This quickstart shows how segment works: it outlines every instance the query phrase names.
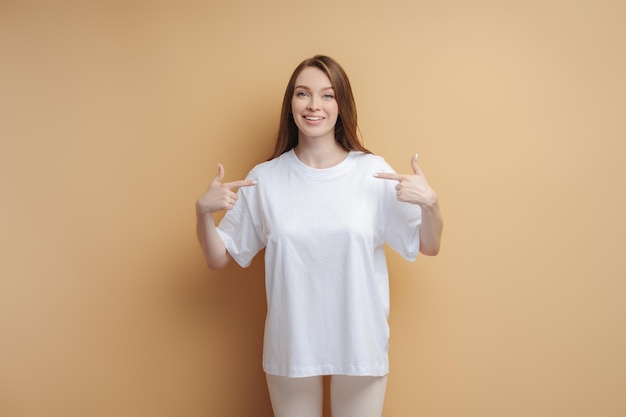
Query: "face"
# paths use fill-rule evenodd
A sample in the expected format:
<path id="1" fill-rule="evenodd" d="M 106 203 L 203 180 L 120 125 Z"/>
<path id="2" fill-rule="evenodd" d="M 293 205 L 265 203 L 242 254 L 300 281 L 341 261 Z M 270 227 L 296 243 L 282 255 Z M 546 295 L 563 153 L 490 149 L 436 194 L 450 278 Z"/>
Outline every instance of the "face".
<path id="1" fill-rule="evenodd" d="M 291 101 L 291 110 L 295 123 L 299 130 L 299 137 L 302 139 L 335 139 L 334 131 L 338 116 L 338 107 L 333 88 L 329 79 L 322 70 L 314 67 L 306 67 L 297 77 L 295 83 L 294 94 Z"/>

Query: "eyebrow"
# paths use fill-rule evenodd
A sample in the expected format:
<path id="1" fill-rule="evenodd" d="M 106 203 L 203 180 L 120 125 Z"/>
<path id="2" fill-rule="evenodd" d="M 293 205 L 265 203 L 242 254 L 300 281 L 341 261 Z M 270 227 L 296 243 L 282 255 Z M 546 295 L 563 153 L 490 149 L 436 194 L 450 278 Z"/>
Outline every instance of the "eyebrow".
<path id="1" fill-rule="evenodd" d="M 297 85 L 293 88 L 295 89 L 302 88 L 300 89 L 312 90 L 308 87 L 303 85 Z M 331 86 L 323 88 L 322 87 L 321 91 L 329 90 L 333 90 L 334 88 Z"/>

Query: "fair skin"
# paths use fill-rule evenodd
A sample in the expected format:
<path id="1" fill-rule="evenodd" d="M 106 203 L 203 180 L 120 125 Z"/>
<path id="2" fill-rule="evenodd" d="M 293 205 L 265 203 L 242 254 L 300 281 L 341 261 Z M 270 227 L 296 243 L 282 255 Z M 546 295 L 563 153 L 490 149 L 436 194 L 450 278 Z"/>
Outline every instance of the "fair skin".
<path id="1" fill-rule="evenodd" d="M 241 187 L 254 186 L 255 182 L 243 180 L 228 182 L 222 182 L 225 172 L 222 165 L 218 163 L 218 173 L 205 192 L 196 203 L 197 231 L 197 235 L 208 266 L 211 270 L 216 270 L 225 268 L 232 258 L 227 251 L 223 242 L 216 230 L 213 214 L 220 211 L 232 209 L 237 201 L 237 189 Z"/>
<path id="2" fill-rule="evenodd" d="M 346 158 L 348 152 L 339 145 L 335 139 L 334 129 L 338 116 L 338 105 L 329 79 L 319 68 L 307 67 L 296 78 L 294 94 L 291 103 L 293 118 L 299 130 L 298 143 L 294 151 L 299 160 L 312 167 L 321 169 L 335 166 Z M 212 213 L 232 209 L 237 201 L 237 188 L 255 186 L 255 182 L 243 180 L 223 182 L 225 168 L 219 163 L 217 176 L 213 180 L 206 191 L 196 203 L 197 223 L 197 234 L 208 265 L 210 269 L 222 269 L 230 262 L 231 258 L 217 232 Z M 401 201 L 419 205 L 422 210 L 422 223 L 420 229 L 420 252 L 425 255 L 433 256 L 439 253 L 443 223 L 436 192 L 429 186 L 423 173 L 417 164 L 417 154 L 411 160 L 413 174 L 401 174 L 379 173 L 374 175 L 381 180 L 396 181 L 397 198 Z"/>
<path id="3" fill-rule="evenodd" d="M 338 118 L 338 106 L 331 83 L 327 76 L 318 68 L 310 67 L 303 70 L 296 79 L 294 93 L 291 104 L 293 118 L 299 130 L 298 143 L 294 150 L 299 159 L 304 163 L 314 168 L 327 168 L 336 165 L 346 157 L 348 152 L 339 145 L 335 139 L 334 129 Z"/>
<path id="4" fill-rule="evenodd" d="M 416 153 L 411 160 L 413 174 L 403 174 L 381 173 L 375 174 L 375 177 L 386 180 L 397 181 L 396 192 L 398 200 L 409 203 L 420 205 L 422 212 L 422 222 L 419 233 L 420 237 L 420 253 L 430 256 L 434 256 L 438 254 L 440 248 L 443 223 L 441 212 L 438 203 L 438 198 L 435 192 L 429 185 L 423 173 L 417 163 L 418 156 Z"/>

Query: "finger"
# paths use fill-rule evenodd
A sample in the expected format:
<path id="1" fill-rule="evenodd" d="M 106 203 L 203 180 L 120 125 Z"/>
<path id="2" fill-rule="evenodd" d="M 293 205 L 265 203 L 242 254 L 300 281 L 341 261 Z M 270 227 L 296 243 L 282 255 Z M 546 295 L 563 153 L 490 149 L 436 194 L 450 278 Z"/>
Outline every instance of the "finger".
<path id="1" fill-rule="evenodd" d="M 216 176 L 214 181 L 217 181 L 217 183 L 221 183 L 222 180 L 224 176 L 225 171 L 222 165 L 223 164 L 218 163 L 218 172 Z"/>
<path id="2" fill-rule="evenodd" d="M 243 187 L 253 186 L 257 184 L 257 181 L 253 180 L 238 180 L 240 181 L 235 181 L 226 183 L 224 184 L 228 189 L 233 190 L 238 188 Z"/>
<path id="3" fill-rule="evenodd" d="M 395 180 L 399 181 L 402 179 L 402 175 L 398 174 L 390 173 L 378 173 L 374 174 L 374 177 L 381 179 Z"/>
<path id="4" fill-rule="evenodd" d="M 412 157 L 411 161 L 411 165 L 414 173 L 417 174 L 420 172 L 419 167 L 417 163 L 418 158 L 418 154 L 417 153 Z"/>

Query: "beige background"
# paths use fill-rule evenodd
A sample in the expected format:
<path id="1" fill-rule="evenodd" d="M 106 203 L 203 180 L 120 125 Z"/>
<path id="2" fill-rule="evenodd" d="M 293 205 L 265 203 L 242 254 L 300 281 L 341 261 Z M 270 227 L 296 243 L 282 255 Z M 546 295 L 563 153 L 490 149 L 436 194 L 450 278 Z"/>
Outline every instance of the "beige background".
<path id="1" fill-rule="evenodd" d="M 215 175 L 217 162 L 225 164 L 227 180 L 239 179 L 272 151 L 283 91 L 292 70 L 302 59 L 319 52 L 334 56 L 349 72 L 359 108 L 361 128 L 367 147 L 384 156 L 398 171 L 409 172 L 411 155 L 419 151 L 422 170 L 439 193 L 446 224 L 441 255 L 409 264 L 390 252 L 392 278 L 391 369 L 384 416 L 475 417 L 616 417 L 626 415 L 626 306 L 624 128 L 626 112 L 626 7 L 622 1 L 319 1 L 174 1 L 45 2 L 2 0 L 0 8 L 0 414 L 5 417 L 272 416 L 259 360 L 265 307 L 261 258 L 246 271 L 233 266 L 216 274 L 206 269 L 195 236 L 194 202 Z"/>

